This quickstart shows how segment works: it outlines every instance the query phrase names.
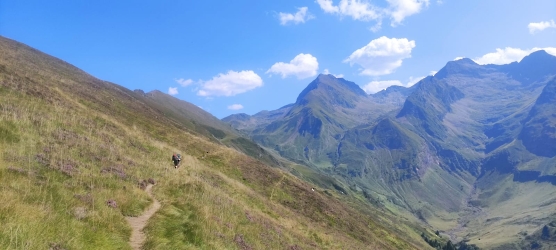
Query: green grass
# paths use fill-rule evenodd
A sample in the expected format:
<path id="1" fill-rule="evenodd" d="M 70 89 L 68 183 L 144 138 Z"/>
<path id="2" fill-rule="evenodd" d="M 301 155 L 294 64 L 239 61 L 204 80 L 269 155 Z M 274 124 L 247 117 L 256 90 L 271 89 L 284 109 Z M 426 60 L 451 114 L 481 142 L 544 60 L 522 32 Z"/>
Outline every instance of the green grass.
<path id="1" fill-rule="evenodd" d="M 16 125 L 12 122 L 4 121 L 0 126 L 0 142 L 9 143 L 14 143 L 19 142 L 20 139 L 17 133 L 17 129 Z"/>

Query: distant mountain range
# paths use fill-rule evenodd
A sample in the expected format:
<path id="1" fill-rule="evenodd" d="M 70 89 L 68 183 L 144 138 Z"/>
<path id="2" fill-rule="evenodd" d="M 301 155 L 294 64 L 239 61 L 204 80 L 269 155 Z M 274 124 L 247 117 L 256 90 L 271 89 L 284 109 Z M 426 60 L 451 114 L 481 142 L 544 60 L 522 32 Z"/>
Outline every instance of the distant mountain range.
<path id="1" fill-rule="evenodd" d="M 307 165 L 320 173 L 342 180 L 344 184 L 359 192 L 364 192 L 369 201 L 377 201 L 392 210 L 410 214 L 456 239 L 465 239 L 482 246 L 517 246 L 521 236 L 517 233 L 537 230 L 556 218 L 556 57 L 538 50 L 517 62 L 505 65 L 479 65 L 467 58 L 450 62 L 433 76 L 428 76 L 410 88 L 395 86 L 369 96 L 355 83 L 329 75 L 320 75 L 301 92 L 296 102 L 274 111 L 263 111 L 251 116 L 244 114 L 231 115 L 222 120 L 247 134 L 260 144 L 293 161 Z"/>

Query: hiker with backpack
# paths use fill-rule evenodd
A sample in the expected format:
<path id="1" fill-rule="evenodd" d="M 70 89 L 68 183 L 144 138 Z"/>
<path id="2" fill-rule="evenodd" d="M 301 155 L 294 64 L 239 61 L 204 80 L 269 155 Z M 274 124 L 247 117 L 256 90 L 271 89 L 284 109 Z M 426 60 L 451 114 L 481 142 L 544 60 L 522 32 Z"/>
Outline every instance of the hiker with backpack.
<path id="1" fill-rule="evenodd" d="M 174 164 L 175 169 L 176 168 L 178 168 L 181 161 L 181 155 L 179 154 L 176 155 L 175 152 L 172 157 L 172 160 Z"/>

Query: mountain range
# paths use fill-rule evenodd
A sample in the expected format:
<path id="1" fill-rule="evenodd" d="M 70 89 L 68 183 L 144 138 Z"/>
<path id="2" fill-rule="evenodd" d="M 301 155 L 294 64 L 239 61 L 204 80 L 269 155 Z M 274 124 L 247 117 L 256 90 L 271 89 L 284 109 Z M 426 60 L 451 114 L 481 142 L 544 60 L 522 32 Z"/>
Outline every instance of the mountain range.
<path id="1" fill-rule="evenodd" d="M 482 247 L 518 248 L 532 242 L 525 235 L 532 234 L 551 223 L 556 216 L 556 58 L 544 51 L 537 51 L 516 62 L 505 65 L 480 65 L 467 58 L 449 62 L 433 76 L 426 77 L 410 88 L 394 86 L 369 96 L 355 83 L 329 75 L 320 75 L 303 90 L 295 102 L 273 111 L 262 111 L 254 115 L 240 114 L 231 115 L 221 120 L 249 135 L 254 141 L 285 158 L 306 166 L 319 173 L 339 180 L 353 196 L 362 192 L 368 201 L 380 204 L 390 210 L 428 225 L 455 240 L 465 240 Z M 300 177 L 309 179 L 313 177 L 297 173 Z M 548 241 L 543 247 L 556 246 Z"/>
<path id="2" fill-rule="evenodd" d="M 342 195 L 335 187 L 342 189 L 342 182 L 287 159 L 253 142 L 249 137 L 194 105 L 158 91 L 129 90 L 117 84 L 101 80 L 64 61 L 7 38 L 0 37 L 0 183 L 0 246 L 9 249 L 299 249 L 427 249 L 428 245 L 420 235 L 436 236 L 430 229 L 403 219 L 390 212 L 351 196 Z M 315 178 L 329 184 L 332 188 L 316 186 L 290 173 L 294 169 L 312 174 Z M 181 154 L 182 162 L 176 169 L 171 160 L 172 154 Z M 142 232 L 144 237 L 133 237 L 133 232 Z M 447 238 L 436 238 L 445 244 Z"/>

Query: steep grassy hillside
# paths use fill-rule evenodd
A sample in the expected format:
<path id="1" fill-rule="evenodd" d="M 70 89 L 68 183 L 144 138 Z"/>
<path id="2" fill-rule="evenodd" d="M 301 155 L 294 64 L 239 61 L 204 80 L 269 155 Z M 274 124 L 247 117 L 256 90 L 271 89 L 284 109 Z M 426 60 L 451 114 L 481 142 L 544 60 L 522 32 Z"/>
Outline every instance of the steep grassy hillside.
<path id="1" fill-rule="evenodd" d="M 209 113 L 192 104 L 156 90 L 146 93 L 140 90 L 133 91 L 139 94 L 138 98 L 168 118 L 184 126 L 189 130 L 206 137 L 214 142 L 223 144 L 236 149 L 248 155 L 256 158 L 272 166 L 280 166 L 280 162 L 268 152 L 228 124 L 221 121 Z"/>
<path id="2" fill-rule="evenodd" d="M 368 205 L 364 214 L 359 200 L 346 198 L 337 191 L 315 188 L 291 175 L 225 145 L 182 121 L 179 113 L 169 114 L 145 100 L 143 95 L 114 84 L 99 80 L 68 64 L 17 42 L 0 37 L 0 183 L 0 246 L 10 249 L 130 249 L 128 242 L 131 231 L 123 216 L 138 216 L 152 201 L 142 189 L 147 181 L 155 182 L 154 197 L 163 205 L 147 224 L 145 249 L 397 249 L 428 248 L 415 230 L 403 221 Z M 175 151 L 182 154 L 183 162 L 179 170 L 172 167 L 170 157 Z"/>

